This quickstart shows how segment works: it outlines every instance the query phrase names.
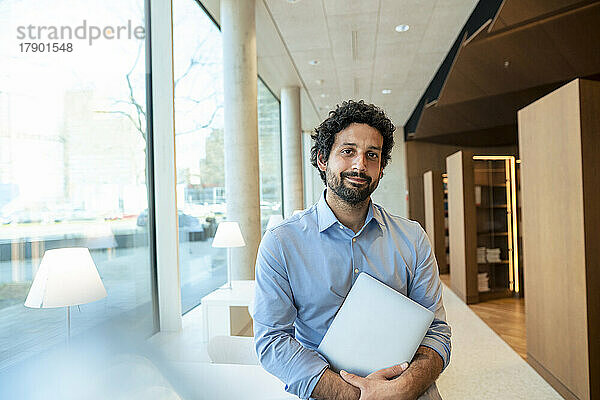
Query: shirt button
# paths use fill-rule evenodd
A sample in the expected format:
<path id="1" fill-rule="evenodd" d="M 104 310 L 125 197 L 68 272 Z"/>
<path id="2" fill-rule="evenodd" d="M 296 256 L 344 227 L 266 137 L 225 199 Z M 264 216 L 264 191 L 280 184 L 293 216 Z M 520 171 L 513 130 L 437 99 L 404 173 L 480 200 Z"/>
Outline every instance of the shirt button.
<path id="1" fill-rule="evenodd" d="M 354 273 L 357 274 L 359 273 L 359 269 L 357 267 L 355 270 L 354 268 Z"/>
<path id="2" fill-rule="evenodd" d="M 339 225 L 340 229 L 343 229 L 343 225 L 341 224 Z"/>
<path id="3" fill-rule="evenodd" d="M 353 238 L 352 241 L 355 242 L 356 242 L 356 238 Z"/>

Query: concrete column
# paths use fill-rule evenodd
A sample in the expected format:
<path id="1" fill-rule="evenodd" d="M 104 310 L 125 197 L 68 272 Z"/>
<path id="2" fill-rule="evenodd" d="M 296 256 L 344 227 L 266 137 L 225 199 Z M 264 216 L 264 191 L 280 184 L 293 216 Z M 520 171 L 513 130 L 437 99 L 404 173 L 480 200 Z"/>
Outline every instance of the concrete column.
<path id="1" fill-rule="evenodd" d="M 303 209 L 304 198 L 303 189 L 302 153 L 302 139 L 300 105 L 300 88 L 296 86 L 282 88 L 281 93 L 281 115 L 282 139 L 283 181 L 284 212 L 286 217 L 292 215 L 293 211 L 299 209 Z"/>
<path id="2" fill-rule="evenodd" d="M 224 85 L 224 119 L 225 171 L 227 210 L 227 220 L 239 222 L 247 247 L 231 249 L 232 279 L 254 279 L 254 268 L 258 246 L 261 238 L 258 145 L 257 98 L 257 64 L 255 18 L 255 0 L 220 0 L 220 17 L 223 45 Z"/>

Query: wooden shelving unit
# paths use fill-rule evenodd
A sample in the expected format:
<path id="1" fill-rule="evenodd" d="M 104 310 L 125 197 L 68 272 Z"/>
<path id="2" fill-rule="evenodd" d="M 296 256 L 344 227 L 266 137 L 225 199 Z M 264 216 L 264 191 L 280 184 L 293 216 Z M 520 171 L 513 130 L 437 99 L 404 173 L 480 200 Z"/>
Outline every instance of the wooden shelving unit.
<path id="1" fill-rule="evenodd" d="M 577 78 L 518 112 L 519 134 L 519 149 L 521 158 L 524 249 L 526 272 L 527 327 L 527 362 L 566 399 L 600 399 L 600 289 L 600 247 L 597 242 L 600 237 L 600 178 L 598 157 L 600 146 L 600 82 Z"/>
<path id="2" fill-rule="evenodd" d="M 474 184 L 477 227 L 477 252 L 478 296 L 480 301 L 512 296 L 518 293 L 520 288 L 519 280 L 518 239 L 517 226 L 518 228 L 516 192 L 516 159 L 511 156 L 474 156 Z"/>
<path id="3" fill-rule="evenodd" d="M 461 151 L 447 157 L 448 182 L 449 244 L 449 260 L 451 265 L 460 266 L 451 270 L 451 281 L 453 290 L 468 304 L 494 299 L 519 295 L 522 284 L 519 235 L 519 211 L 517 205 L 517 164 L 514 156 L 476 156 L 471 153 Z"/>
<path id="4" fill-rule="evenodd" d="M 425 229 L 429 238 L 437 260 L 440 274 L 448 273 L 448 269 L 446 249 L 446 243 L 447 231 L 445 227 L 445 208 L 442 172 L 428 170 L 423 175 L 425 223 Z"/>

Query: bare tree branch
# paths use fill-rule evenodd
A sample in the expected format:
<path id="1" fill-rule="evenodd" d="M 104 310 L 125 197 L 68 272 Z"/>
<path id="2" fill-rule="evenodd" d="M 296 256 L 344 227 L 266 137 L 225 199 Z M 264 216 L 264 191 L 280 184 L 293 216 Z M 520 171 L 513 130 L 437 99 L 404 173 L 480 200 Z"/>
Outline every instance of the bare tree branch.
<path id="1" fill-rule="evenodd" d="M 117 110 L 108 111 L 98 110 L 100 111 L 95 111 L 96 113 L 107 114 L 117 114 L 126 116 L 133 124 L 138 132 L 140 132 L 145 140 L 146 139 L 145 132 L 145 131 L 138 126 L 131 115 L 128 113 L 123 111 Z"/>
<path id="2" fill-rule="evenodd" d="M 192 129 L 186 131 L 182 131 L 176 132 L 176 136 L 178 136 L 195 132 L 199 130 L 204 129 L 210 127 L 210 126 L 214 120 L 215 117 L 218 112 L 222 107 L 220 104 L 213 112 L 209 120 L 206 124 L 198 125 L 197 125 Z"/>
<path id="3" fill-rule="evenodd" d="M 134 107 L 134 112 L 130 112 L 121 110 L 101 111 L 96 111 L 100 113 L 122 115 L 128 118 L 135 128 L 142 136 L 146 141 L 146 127 L 145 123 L 147 116 L 144 105 L 141 104 L 136 100 L 131 79 L 140 59 L 144 43 L 143 40 L 140 44 L 135 60 L 126 76 L 126 80 L 128 89 L 128 96 L 127 100 L 115 100 L 113 105 L 130 105 Z M 174 80 L 174 87 L 190 74 L 195 66 L 200 65 L 202 66 L 218 64 L 214 62 L 206 62 L 202 60 L 204 52 L 203 48 L 208 38 L 205 38 L 198 46 L 187 67 L 183 74 Z M 204 124 L 198 125 L 193 129 L 183 132 L 178 132 L 177 135 L 191 133 L 201 129 L 208 128 L 212 124 L 217 113 L 222 106 L 220 104 L 213 112 L 208 122 Z M 188 96 L 180 98 L 198 104 L 199 104 L 215 96 L 214 92 L 200 99 L 195 99 Z"/>
<path id="4" fill-rule="evenodd" d="M 178 78 L 174 80 L 174 87 L 176 87 L 179 82 L 189 74 L 194 66 L 198 64 L 198 62 L 196 59 L 192 58 L 185 72 Z"/>
<path id="5" fill-rule="evenodd" d="M 214 92 L 200 99 L 195 99 L 189 96 L 179 97 L 179 99 L 180 99 L 192 102 L 198 104 L 203 103 L 203 102 L 208 100 L 215 96 L 215 94 Z"/>

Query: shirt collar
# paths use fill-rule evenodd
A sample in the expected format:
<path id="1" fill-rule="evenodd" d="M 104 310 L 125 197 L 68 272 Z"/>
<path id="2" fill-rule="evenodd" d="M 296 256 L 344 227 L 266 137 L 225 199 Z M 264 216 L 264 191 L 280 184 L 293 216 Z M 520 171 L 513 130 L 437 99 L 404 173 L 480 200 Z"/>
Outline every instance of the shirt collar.
<path id="1" fill-rule="evenodd" d="M 334 224 L 339 222 L 337 218 L 330 208 L 325 199 L 325 194 L 327 189 L 325 189 L 321 195 L 319 202 L 317 204 L 317 208 L 318 222 L 319 232 L 323 232 Z M 372 199 L 369 204 L 369 207 L 364 226 L 370 223 L 373 218 L 379 223 L 379 225 L 383 226 L 383 220 L 379 209 L 373 206 Z"/>

